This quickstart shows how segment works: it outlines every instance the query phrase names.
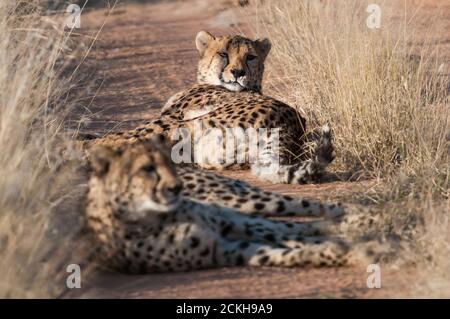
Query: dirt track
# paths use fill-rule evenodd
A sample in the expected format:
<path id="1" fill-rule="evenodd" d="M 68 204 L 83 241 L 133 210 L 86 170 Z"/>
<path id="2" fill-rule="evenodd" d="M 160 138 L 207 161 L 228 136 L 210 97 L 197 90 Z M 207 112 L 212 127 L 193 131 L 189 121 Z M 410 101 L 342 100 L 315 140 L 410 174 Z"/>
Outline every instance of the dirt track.
<path id="1" fill-rule="evenodd" d="M 82 128 L 87 131 L 106 132 L 110 130 L 131 126 L 140 121 L 154 117 L 166 99 L 179 90 L 194 83 L 197 55 L 194 45 L 195 34 L 204 28 L 216 33 L 232 33 L 240 30 L 248 34 L 247 26 L 237 23 L 239 17 L 221 5 L 212 0 L 154 4 L 128 4 L 118 7 L 108 19 L 94 50 L 88 62 L 96 65 L 103 81 L 101 88 L 90 107 L 92 119 Z M 243 268 L 209 270 L 189 273 L 134 276 L 104 273 L 83 292 L 86 297 L 178 298 L 240 298 L 325 297 L 382 297 L 399 296 L 395 272 L 382 273 L 382 289 L 367 289 L 366 284 L 367 273 L 365 267 L 348 267 L 336 269 L 283 269 L 263 268 L 259 269 Z M 257 182 L 246 172 L 227 174 L 250 182 L 264 188 L 297 196 L 326 199 L 336 190 L 352 186 L 341 182 L 307 186 L 271 185 Z M 82 14 L 82 27 L 87 34 L 99 29 L 106 17 L 104 9 L 97 9 Z"/>

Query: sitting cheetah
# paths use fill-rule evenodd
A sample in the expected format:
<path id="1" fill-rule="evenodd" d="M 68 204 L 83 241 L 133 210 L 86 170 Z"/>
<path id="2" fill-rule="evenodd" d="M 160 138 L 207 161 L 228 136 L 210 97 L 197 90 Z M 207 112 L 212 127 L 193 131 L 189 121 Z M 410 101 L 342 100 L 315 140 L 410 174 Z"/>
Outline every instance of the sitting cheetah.
<path id="1" fill-rule="evenodd" d="M 229 194 L 237 200 L 231 200 L 236 210 L 215 204 L 207 204 L 201 200 L 182 196 L 183 186 L 169 155 L 170 149 L 161 136 L 155 136 L 148 142 L 118 147 L 98 146 L 92 149 L 89 156 L 92 173 L 90 178 L 86 213 L 88 224 L 94 235 L 103 259 L 111 267 L 124 272 L 143 273 L 181 271 L 233 265 L 290 267 L 310 265 L 317 266 L 337 266 L 349 263 L 352 250 L 344 241 L 330 237 L 325 241 L 323 236 L 332 233 L 334 223 L 330 220 L 300 223 L 273 221 L 261 217 L 244 215 L 241 211 L 251 212 L 255 210 L 264 214 L 282 216 L 288 214 L 303 216 L 323 215 L 331 217 L 341 213 L 341 208 L 314 204 L 253 189 L 250 194 Z M 209 172 L 196 180 L 205 179 L 204 190 L 208 190 L 206 180 L 211 180 L 212 194 L 216 186 Z M 193 172 L 185 171 L 185 181 L 191 180 Z M 224 195 L 218 195 L 224 201 L 229 201 Z M 234 184 L 233 188 L 244 188 Z M 225 180 L 224 189 L 228 187 Z"/>
<path id="2" fill-rule="evenodd" d="M 254 41 L 240 36 L 227 36 L 215 37 L 203 30 L 196 36 L 196 45 L 200 55 L 198 74 L 198 84 L 171 97 L 162 110 L 161 117 L 155 120 L 147 122 L 129 131 L 115 133 L 87 143 L 92 144 L 110 144 L 131 143 L 148 140 L 154 133 L 164 133 L 176 143 L 182 129 L 191 137 L 192 149 L 199 149 L 204 141 L 209 140 L 206 145 L 210 158 L 196 163 L 202 168 L 213 169 L 246 168 L 250 166 L 253 174 L 261 179 L 277 183 L 305 183 L 319 180 L 328 164 L 332 161 L 334 156 L 331 133 L 329 127 L 325 126 L 309 135 L 305 134 L 305 119 L 293 108 L 278 100 L 261 94 L 261 84 L 264 68 L 264 61 L 270 49 L 270 43 L 267 39 Z M 230 128 L 245 130 L 254 129 L 279 129 L 279 144 L 273 144 L 269 134 L 264 142 L 266 149 L 254 162 L 250 162 L 251 156 L 248 145 L 244 152 L 244 163 L 220 161 L 225 153 L 225 136 Z M 200 138 L 193 138 L 199 125 L 206 133 Z M 314 142 L 312 154 L 306 150 L 305 145 L 309 140 Z M 224 134 L 215 139 L 212 133 L 218 130 Z M 274 162 L 281 165 L 271 166 Z"/>

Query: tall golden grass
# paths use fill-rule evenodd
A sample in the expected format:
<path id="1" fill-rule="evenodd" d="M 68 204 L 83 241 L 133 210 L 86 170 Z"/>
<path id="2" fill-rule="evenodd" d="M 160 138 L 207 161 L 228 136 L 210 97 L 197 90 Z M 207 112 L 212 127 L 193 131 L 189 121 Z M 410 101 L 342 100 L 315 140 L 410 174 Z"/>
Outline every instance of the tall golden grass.
<path id="1" fill-rule="evenodd" d="M 0 1 L 0 83 L 0 290 L 0 297 L 41 298 L 58 296 L 66 290 L 66 265 L 73 263 L 80 263 L 83 259 L 78 238 L 82 223 L 78 218 L 75 202 L 82 192 L 78 179 L 77 165 L 66 165 L 68 159 L 63 159 L 61 147 L 69 140 L 64 131 L 63 121 L 70 102 L 63 99 L 69 90 L 70 82 L 62 80 L 61 74 L 65 71 L 64 53 L 67 48 L 67 36 L 61 24 L 38 14 L 37 1 Z M 66 156 L 71 156 L 66 148 Z"/>
<path id="2" fill-rule="evenodd" d="M 397 226 L 404 228 L 413 222 L 423 226 L 414 235 L 412 248 L 406 253 L 414 255 L 421 278 L 421 288 L 436 282 L 447 289 L 421 291 L 422 294 L 448 295 L 450 284 L 449 266 L 450 244 L 449 236 L 450 188 L 450 124 L 449 77 L 436 38 L 423 36 L 442 32 L 439 11 L 429 16 L 419 13 L 421 1 L 385 1 L 381 3 L 382 19 L 381 29 L 369 29 L 366 24 L 367 16 L 366 7 L 371 2 L 351 0 L 346 1 L 268 0 L 258 7 L 257 30 L 270 38 L 273 45 L 268 71 L 268 82 L 265 91 L 299 108 L 310 120 L 311 126 L 327 122 L 331 124 L 334 132 L 337 154 L 334 171 L 346 172 L 346 176 L 376 180 L 375 186 L 365 189 L 355 186 L 355 190 L 344 195 L 346 200 L 376 205 L 384 214 L 382 229 L 389 232 Z"/>

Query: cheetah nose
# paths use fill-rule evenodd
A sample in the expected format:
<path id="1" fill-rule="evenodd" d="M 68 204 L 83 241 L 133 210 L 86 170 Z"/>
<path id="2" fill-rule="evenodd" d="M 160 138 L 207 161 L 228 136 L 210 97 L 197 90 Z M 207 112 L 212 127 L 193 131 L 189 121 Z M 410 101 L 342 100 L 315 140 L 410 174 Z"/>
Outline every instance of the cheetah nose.
<path id="1" fill-rule="evenodd" d="M 174 195 L 176 196 L 180 193 L 182 189 L 182 185 L 180 184 L 175 184 L 177 185 L 168 188 L 168 191 Z"/>
<path id="2" fill-rule="evenodd" d="M 241 69 L 231 69 L 231 71 L 230 71 L 235 78 L 236 79 L 245 75 L 245 70 Z"/>

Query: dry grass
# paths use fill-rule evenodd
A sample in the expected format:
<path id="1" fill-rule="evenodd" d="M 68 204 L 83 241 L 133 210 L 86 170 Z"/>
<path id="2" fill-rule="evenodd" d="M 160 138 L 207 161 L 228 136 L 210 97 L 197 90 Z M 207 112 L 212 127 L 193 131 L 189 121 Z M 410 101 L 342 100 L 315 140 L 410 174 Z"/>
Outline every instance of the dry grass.
<path id="1" fill-rule="evenodd" d="M 383 17 L 381 29 L 371 30 L 366 25 L 368 1 L 327 1 L 288 0 L 284 1 L 265 1 L 265 5 L 258 9 L 258 31 L 268 36 L 273 44 L 266 92 L 296 106 L 306 114 L 312 125 L 328 122 L 333 126 L 337 148 L 337 157 L 334 169 L 356 178 L 370 178 L 378 180 L 376 186 L 367 190 L 358 189 L 345 195 L 346 199 L 384 208 L 383 229 L 391 231 L 394 224 L 399 225 L 413 221 L 423 221 L 423 229 L 414 236 L 414 248 L 406 253 L 413 255 L 423 273 L 422 287 L 432 284 L 431 273 L 438 276 L 441 289 L 433 295 L 449 293 L 450 279 L 445 270 L 449 269 L 450 242 L 447 234 L 450 229 L 449 217 L 450 173 L 450 107 L 448 91 L 449 84 L 438 45 L 414 30 L 429 34 L 440 28 L 438 14 L 428 17 L 416 13 L 420 2 L 408 2 L 409 10 L 403 7 L 404 1 L 386 1 L 381 4 Z M 420 293 L 431 295 L 430 290 Z"/>
<path id="2" fill-rule="evenodd" d="M 37 14 L 34 2 L 0 1 L 0 113 L 0 297 L 42 298 L 58 296 L 65 290 L 66 266 L 71 263 L 80 263 L 83 257 L 79 250 L 81 243 L 78 239 L 81 224 L 73 204 L 82 191 L 77 187 L 77 165 L 62 165 L 61 147 L 68 140 L 62 127 L 63 118 L 71 102 L 62 100 L 70 87 L 69 82 L 59 79 L 66 65 L 63 58 L 67 45 L 67 36 L 59 24 Z"/>

